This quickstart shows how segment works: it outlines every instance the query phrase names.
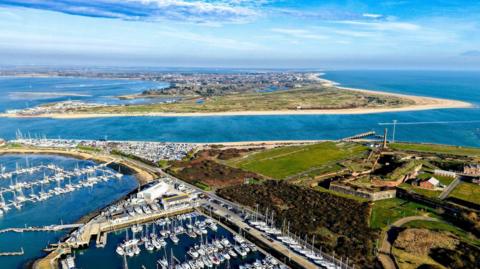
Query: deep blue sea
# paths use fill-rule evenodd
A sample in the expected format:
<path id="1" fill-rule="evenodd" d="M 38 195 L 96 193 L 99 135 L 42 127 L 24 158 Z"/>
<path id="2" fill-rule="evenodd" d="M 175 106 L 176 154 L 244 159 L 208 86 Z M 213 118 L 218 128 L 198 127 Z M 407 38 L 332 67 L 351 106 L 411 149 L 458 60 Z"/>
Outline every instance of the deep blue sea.
<path id="1" fill-rule="evenodd" d="M 248 141 L 263 140 L 335 139 L 370 130 L 374 130 L 383 133 L 383 127 L 379 123 L 399 120 L 396 136 L 397 140 L 454 144 L 459 145 L 480 146 L 480 111 L 477 107 L 469 109 L 441 109 L 437 110 L 354 115 L 284 116 L 233 116 L 211 117 L 132 117 L 58 120 L 46 119 L 0 119 L 0 137 L 13 138 L 17 129 L 32 135 L 45 135 L 49 137 L 78 138 L 94 139 L 107 137 L 109 139 L 202 142 Z M 410 94 L 457 99 L 471 102 L 478 106 L 480 102 L 480 72 L 403 71 L 327 71 L 325 77 L 346 86 Z M 0 111 L 19 102 L 5 101 L 5 97 L 28 86 L 28 91 L 34 90 L 37 83 L 42 85 L 42 91 L 49 89 L 58 93 L 62 88 L 55 87 L 59 83 L 63 85 L 68 83 L 62 78 L 1 78 L 0 83 L 0 101 Z M 124 93 L 140 91 L 136 85 L 132 91 L 129 81 L 110 87 L 107 93 L 97 94 L 96 91 L 104 91 L 105 80 L 82 79 L 82 83 L 90 86 L 81 88 L 94 100 L 99 96 L 116 95 L 116 91 Z M 147 83 L 146 88 L 152 86 Z"/>
<path id="2" fill-rule="evenodd" d="M 39 104 L 56 102 L 70 100 L 77 100 L 85 102 L 90 102 L 110 104 L 138 104 L 143 103 L 158 102 L 158 99 L 144 99 L 120 100 L 118 96 L 134 94 L 140 93 L 145 90 L 154 88 L 156 89 L 166 87 L 168 83 L 138 80 L 122 80 L 102 79 L 80 78 L 72 78 L 68 77 L 62 78 L 46 78 L 38 77 L 34 78 L 12 77 L 0 77 L 0 111 L 2 112 L 8 109 L 17 109 L 37 106 Z"/>
<path id="3" fill-rule="evenodd" d="M 125 175 L 120 181 L 114 180 L 99 183 L 91 187 L 79 189 L 72 192 L 53 197 L 45 201 L 33 203 L 28 202 L 19 210 L 12 208 L 0 218 L 0 229 L 29 226 L 43 226 L 64 223 L 73 223 L 83 216 L 95 210 L 105 206 L 136 188 L 138 184 L 133 176 Z M 0 252 L 20 251 L 23 246 L 26 255 L 18 256 L 0 257 L 0 268 L 22 268 L 28 262 L 45 254 L 42 250 L 50 243 L 56 243 L 66 232 L 61 231 L 57 232 L 37 232 L 15 233 L 0 233 Z M 2 155 L 0 159 L 0 164 L 7 172 L 15 170 L 16 166 L 27 167 L 27 163 L 31 166 L 45 165 L 52 163 L 67 170 L 72 170 L 76 167 L 94 166 L 95 162 L 66 157 L 47 155 Z M 12 179 L 20 182 L 27 182 L 43 178 L 43 171 L 32 174 L 28 174 Z M 7 188 L 11 183 L 9 179 L 0 179 L 0 189 Z M 11 198 L 11 193 L 2 194 L 8 202 Z M 31 189 L 23 189 L 24 195 L 28 197 Z M 46 184 L 44 191 L 50 189 L 56 185 Z M 37 186 L 34 190 L 37 194 L 39 190 Z"/>

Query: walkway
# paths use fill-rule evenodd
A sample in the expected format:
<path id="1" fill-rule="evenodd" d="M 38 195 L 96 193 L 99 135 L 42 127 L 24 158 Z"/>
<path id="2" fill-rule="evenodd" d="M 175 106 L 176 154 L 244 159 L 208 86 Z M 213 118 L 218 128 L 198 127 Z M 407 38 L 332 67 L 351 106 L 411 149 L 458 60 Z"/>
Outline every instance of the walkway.
<path id="1" fill-rule="evenodd" d="M 449 184 L 449 186 L 445 188 L 441 194 L 440 193 L 439 199 L 443 200 L 447 198 L 452 191 L 461 183 L 460 177 L 458 176 L 457 176 L 454 181 Z"/>

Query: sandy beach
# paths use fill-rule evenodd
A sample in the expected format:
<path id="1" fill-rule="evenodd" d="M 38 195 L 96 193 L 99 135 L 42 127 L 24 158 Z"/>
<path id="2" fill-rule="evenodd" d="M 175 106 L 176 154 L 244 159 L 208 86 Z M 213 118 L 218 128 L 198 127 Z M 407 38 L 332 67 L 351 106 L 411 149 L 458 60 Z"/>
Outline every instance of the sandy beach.
<path id="1" fill-rule="evenodd" d="M 317 79 L 326 86 L 331 86 L 346 90 L 360 92 L 377 95 L 392 96 L 407 99 L 415 102 L 415 104 L 398 107 L 387 107 L 340 109 L 336 109 L 286 110 L 262 111 L 248 111 L 214 112 L 183 113 L 163 112 L 127 113 L 57 113 L 33 115 L 22 115 L 5 113 L 1 113 L 0 117 L 17 118 L 42 118 L 65 119 L 95 118 L 108 117 L 200 117 L 223 116 L 250 116 L 273 115 L 343 115 L 366 114 L 394 112 L 415 111 L 439 109 L 466 108 L 470 108 L 474 106 L 470 103 L 456 100 L 428 97 L 409 95 L 362 89 L 345 87 L 340 86 L 335 82 L 320 78 Z"/>

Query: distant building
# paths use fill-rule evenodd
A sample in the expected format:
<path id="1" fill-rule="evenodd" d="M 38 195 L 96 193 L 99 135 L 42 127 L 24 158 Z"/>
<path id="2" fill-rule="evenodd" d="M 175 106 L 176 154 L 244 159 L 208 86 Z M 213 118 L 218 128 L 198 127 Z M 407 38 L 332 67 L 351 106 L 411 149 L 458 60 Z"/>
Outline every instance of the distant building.
<path id="1" fill-rule="evenodd" d="M 434 175 L 449 177 L 454 178 L 458 175 L 455 172 L 447 171 L 439 169 L 435 169 L 434 171 Z"/>
<path id="2" fill-rule="evenodd" d="M 153 186 L 141 191 L 137 194 L 137 198 L 139 198 L 143 199 L 148 202 L 152 202 L 156 199 L 160 198 L 167 194 L 170 188 L 170 187 L 167 183 L 162 181 L 154 185 Z"/>
<path id="3" fill-rule="evenodd" d="M 6 141 L 0 138 L 0 146 L 2 146 L 6 145 Z"/>
<path id="4" fill-rule="evenodd" d="M 394 198 L 396 197 L 396 191 L 395 189 L 383 190 L 384 191 L 377 190 L 357 189 L 350 186 L 345 185 L 336 183 L 332 183 L 329 188 L 330 190 L 355 196 L 367 199 L 371 201 L 375 201 Z"/>
<path id="5" fill-rule="evenodd" d="M 419 182 L 419 186 L 422 188 L 427 189 L 432 189 L 432 190 L 436 188 L 441 187 L 439 180 L 433 177 L 431 177 L 431 178 L 425 181 L 423 181 Z"/>
<path id="6" fill-rule="evenodd" d="M 167 210 L 172 208 L 188 206 L 190 205 L 192 201 L 192 197 L 187 194 L 180 194 L 178 195 L 171 196 L 169 197 L 165 197 L 161 200 L 163 207 Z"/>
<path id="7" fill-rule="evenodd" d="M 480 175 L 480 165 L 478 164 L 472 164 L 464 166 L 463 173 L 469 175 Z"/>

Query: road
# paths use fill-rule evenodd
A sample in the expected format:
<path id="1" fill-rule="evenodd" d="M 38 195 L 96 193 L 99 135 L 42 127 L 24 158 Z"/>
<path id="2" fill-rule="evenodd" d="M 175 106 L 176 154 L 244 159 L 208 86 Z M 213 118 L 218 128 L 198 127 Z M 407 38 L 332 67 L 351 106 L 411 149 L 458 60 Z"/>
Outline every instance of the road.
<path id="1" fill-rule="evenodd" d="M 398 220 L 391 224 L 390 229 L 384 233 L 381 234 L 383 238 L 379 249 L 378 258 L 382 264 L 384 269 L 394 269 L 398 268 L 395 262 L 392 258 L 392 252 L 391 254 L 392 247 L 391 242 L 393 242 L 393 237 L 392 239 L 390 231 L 396 228 L 400 227 L 409 222 L 421 220 L 422 221 L 440 221 L 434 218 L 422 216 L 410 216 Z"/>

